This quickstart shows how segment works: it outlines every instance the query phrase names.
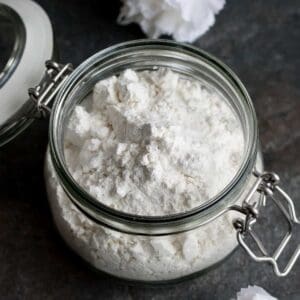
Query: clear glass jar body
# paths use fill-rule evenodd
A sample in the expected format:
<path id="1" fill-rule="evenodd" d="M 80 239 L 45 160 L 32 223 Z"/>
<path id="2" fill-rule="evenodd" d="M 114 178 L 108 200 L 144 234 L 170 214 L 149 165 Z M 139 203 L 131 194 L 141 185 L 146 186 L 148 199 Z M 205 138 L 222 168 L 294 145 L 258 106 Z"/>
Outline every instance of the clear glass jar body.
<path id="1" fill-rule="evenodd" d="M 53 167 L 49 151 L 48 150 L 45 165 L 45 174 L 48 197 L 56 227 L 63 239 L 70 248 L 93 267 L 101 271 L 123 279 L 136 281 L 157 282 L 173 281 L 196 274 L 214 266 L 230 255 L 238 245 L 236 234 L 233 224 L 234 220 L 241 215 L 237 213 L 228 212 L 201 226 L 185 232 L 160 236 L 147 236 L 136 234 L 129 234 L 106 227 L 96 223 L 76 207 L 60 185 Z M 241 204 L 254 183 L 254 178 L 250 177 L 245 187 L 245 191 L 234 203 Z M 257 169 L 262 169 L 262 161 L 259 155 L 256 165 Z"/>
<path id="2" fill-rule="evenodd" d="M 97 269 L 118 277 L 134 281 L 161 282 L 179 279 L 202 271 L 220 262 L 232 252 L 238 244 L 233 222 L 239 213 L 227 210 L 232 205 L 240 205 L 253 186 L 255 178 L 252 174 L 255 169 L 262 171 L 262 158 L 258 147 L 256 117 L 249 96 L 241 83 L 227 67 L 207 54 L 194 48 L 172 42 L 160 41 L 139 41 L 122 44 L 100 52 L 79 66 L 65 83 L 55 102 L 50 122 L 50 146 L 46 156 L 45 175 L 48 195 L 55 223 L 61 235 L 68 245 L 87 262 Z M 158 66 L 168 67 L 187 76 L 202 80 L 222 93 L 239 117 L 244 131 L 246 146 L 242 165 L 230 184 L 213 199 L 196 209 L 189 212 L 168 217 L 149 218 L 121 213 L 104 206 L 80 188 L 69 173 L 64 160 L 63 147 L 64 128 L 75 105 L 81 102 L 90 92 L 96 82 L 128 68 L 139 70 L 152 69 Z"/>

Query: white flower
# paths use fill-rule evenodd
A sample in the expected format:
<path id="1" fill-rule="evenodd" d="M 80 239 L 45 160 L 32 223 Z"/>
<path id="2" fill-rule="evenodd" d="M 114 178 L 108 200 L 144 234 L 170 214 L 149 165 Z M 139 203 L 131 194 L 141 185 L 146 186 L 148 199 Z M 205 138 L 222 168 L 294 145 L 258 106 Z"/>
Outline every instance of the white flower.
<path id="1" fill-rule="evenodd" d="M 255 286 L 248 286 L 248 288 L 242 288 L 240 292 L 237 295 L 237 300 L 276 300 L 278 299 L 273 297 L 269 294 L 262 288 L 254 285 Z"/>
<path id="2" fill-rule="evenodd" d="M 163 34 L 172 35 L 175 40 L 179 41 L 192 42 L 206 32 L 215 22 L 215 16 L 224 6 L 226 0 L 123 0 L 123 6 L 117 21 L 121 24 L 124 25 L 134 22 L 139 24 L 146 35 L 152 38 L 156 38 Z"/>

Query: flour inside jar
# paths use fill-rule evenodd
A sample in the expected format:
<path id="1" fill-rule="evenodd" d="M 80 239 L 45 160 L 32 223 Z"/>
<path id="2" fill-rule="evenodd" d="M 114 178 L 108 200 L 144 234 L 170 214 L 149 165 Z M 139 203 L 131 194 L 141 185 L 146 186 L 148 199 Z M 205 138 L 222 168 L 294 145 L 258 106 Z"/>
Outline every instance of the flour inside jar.
<path id="1" fill-rule="evenodd" d="M 92 95 L 75 108 L 67 126 L 64 145 L 66 162 L 73 177 L 83 188 L 100 202 L 114 209 L 131 214 L 149 216 L 161 216 L 184 212 L 199 206 L 214 197 L 226 187 L 236 174 L 241 164 L 244 148 L 244 140 L 242 128 L 237 116 L 221 94 L 202 82 L 186 77 L 167 68 L 159 68 L 155 70 L 137 72 L 129 68 L 120 74 L 100 81 L 95 85 Z"/>

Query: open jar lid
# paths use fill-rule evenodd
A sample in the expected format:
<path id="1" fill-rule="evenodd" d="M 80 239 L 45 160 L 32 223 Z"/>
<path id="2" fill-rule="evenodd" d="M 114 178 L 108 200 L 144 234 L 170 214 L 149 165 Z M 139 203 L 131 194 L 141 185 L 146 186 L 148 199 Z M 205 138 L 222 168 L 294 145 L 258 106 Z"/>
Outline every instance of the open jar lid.
<path id="1" fill-rule="evenodd" d="M 48 16 L 40 6 L 31 0 L 0 0 L 0 46 L 3 57 L 0 64 L 0 146 L 5 144 L 16 136 L 33 122 L 34 118 L 30 117 L 31 113 L 35 109 L 35 105 L 29 100 L 28 93 L 28 89 L 38 83 L 44 74 L 44 62 L 53 57 L 54 48 L 52 27 Z"/>

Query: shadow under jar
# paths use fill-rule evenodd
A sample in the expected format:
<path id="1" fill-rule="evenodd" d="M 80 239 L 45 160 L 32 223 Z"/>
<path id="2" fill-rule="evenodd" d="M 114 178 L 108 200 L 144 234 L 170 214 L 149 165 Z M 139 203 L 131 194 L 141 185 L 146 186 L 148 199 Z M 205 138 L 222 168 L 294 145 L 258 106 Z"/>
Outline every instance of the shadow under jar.
<path id="1" fill-rule="evenodd" d="M 261 153 L 259 149 L 257 121 L 251 100 L 243 85 L 230 69 L 208 54 L 193 47 L 169 41 L 159 40 L 140 40 L 117 45 L 101 51 L 84 62 L 66 79 L 57 95 L 51 112 L 49 138 L 50 142 L 46 157 L 45 174 L 48 195 L 55 223 L 62 237 L 71 248 L 93 267 L 108 274 L 128 280 L 156 283 L 167 282 L 184 278 L 204 271 L 225 259 L 240 244 L 255 261 L 265 261 L 272 264 L 277 275 L 284 276 L 290 271 L 299 254 L 299 249 L 294 254 L 283 271 L 279 270 L 277 260 L 286 245 L 291 234 L 290 229 L 273 256 L 269 256 L 264 249 L 263 244 L 253 232 L 252 227 L 258 217 L 261 206 L 265 205 L 267 197 L 275 201 L 290 224 L 299 222 L 296 217 L 293 203 L 278 185 L 279 179 L 276 174 L 264 172 Z M 93 197 L 78 184 L 69 171 L 64 154 L 64 140 L 67 125 L 76 105 L 82 103 L 91 93 L 96 83 L 113 75 L 118 75 L 127 68 L 137 71 L 152 70 L 158 67 L 166 67 L 188 78 L 197 80 L 218 92 L 232 109 L 240 122 L 244 137 L 244 150 L 240 167 L 232 180 L 219 194 L 197 207 L 185 212 L 162 216 L 142 216 L 118 211 L 105 205 Z M 261 253 L 253 252 L 246 240 L 247 235 L 252 237 Z M 273 196 L 278 193 L 282 199 Z"/>

